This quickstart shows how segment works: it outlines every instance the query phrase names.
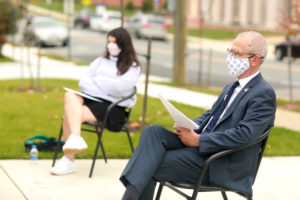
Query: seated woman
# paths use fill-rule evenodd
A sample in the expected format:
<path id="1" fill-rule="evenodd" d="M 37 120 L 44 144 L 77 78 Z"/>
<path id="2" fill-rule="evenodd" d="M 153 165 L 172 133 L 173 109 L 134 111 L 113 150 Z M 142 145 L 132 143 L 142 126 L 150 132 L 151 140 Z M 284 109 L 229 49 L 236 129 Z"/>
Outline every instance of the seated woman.
<path id="1" fill-rule="evenodd" d="M 90 65 L 89 70 L 79 81 L 79 86 L 84 93 L 97 98 L 103 102 L 98 102 L 84 98 L 71 92 L 65 92 L 64 106 L 63 131 L 67 140 L 63 147 L 64 155 L 57 163 L 55 166 L 50 169 L 50 173 L 54 175 L 62 175 L 76 172 L 74 160 L 75 154 L 82 151 L 88 147 L 84 140 L 80 135 L 81 125 L 84 122 L 102 121 L 104 117 L 107 107 L 113 102 L 119 101 L 122 97 L 127 96 L 132 92 L 137 81 L 140 71 L 140 64 L 137 58 L 129 33 L 123 28 L 116 28 L 108 33 L 106 51 L 105 56 L 96 58 Z M 136 101 L 136 96 L 133 97 L 120 103 L 120 105 L 113 109 L 107 121 L 107 128 L 111 130 L 118 130 L 124 121 L 125 117 L 125 107 L 132 107 Z"/>

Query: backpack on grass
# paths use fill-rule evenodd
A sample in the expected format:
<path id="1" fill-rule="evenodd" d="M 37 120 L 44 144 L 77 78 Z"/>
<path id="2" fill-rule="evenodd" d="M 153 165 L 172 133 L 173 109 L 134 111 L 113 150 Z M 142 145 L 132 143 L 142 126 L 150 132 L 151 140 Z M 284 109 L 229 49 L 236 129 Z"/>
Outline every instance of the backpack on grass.
<path id="1" fill-rule="evenodd" d="M 56 151 L 57 146 L 58 142 L 59 142 L 57 138 L 51 137 L 44 135 L 36 135 L 34 136 L 33 136 L 24 142 L 25 150 L 25 151 L 29 152 L 31 149 L 33 144 L 35 144 L 36 145 L 38 150 L 41 151 Z M 60 152 L 62 149 L 63 144 L 64 146 L 65 141 L 63 140 L 61 140 L 61 142 L 59 146 L 58 147 Z"/>

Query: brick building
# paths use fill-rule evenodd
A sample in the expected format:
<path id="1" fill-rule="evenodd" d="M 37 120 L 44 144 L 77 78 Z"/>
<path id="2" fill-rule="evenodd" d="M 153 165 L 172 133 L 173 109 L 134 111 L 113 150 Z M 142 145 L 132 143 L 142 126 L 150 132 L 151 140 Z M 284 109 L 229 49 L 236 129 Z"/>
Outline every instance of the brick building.
<path id="1" fill-rule="evenodd" d="M 102 3 L 108 6 L 120 6 L 120 4 L 121 0 L 92 0 L 90 1 L 94 4 Z M 123 0 L 124 6 L 125 6 L 130 2 L 132 2 L 134 6 L 134 7 L 139 8 L 141 8 L 143 4 L 143 1 L 145 0 Z M 164 3 L 168 0 L 159 0 L 158 3 L 160 8 L 161 8 L 166 4 Z"/>
<path id="2" fill-rule="evenodd" d="M 187 21 L 188 27 L 198 27 L 204 23 L 205 25 L 227 27 L 253 28 L 265 30 L 275 31 L 281 16 L 282 11 L 287 13 L 290 8 L 291 0 L 186 0 L 187 4 Z M 120 6 L 121 0 L 91 0 L 93 4 L 102 3 L 108 6 Z M 144 0 L 123 0 L 125 6 L 131 1 L 136 8 L 141 8 Z M 159 7 L 163 8 L 167 1 L 176 1 L 174 0 L 158 0 Z"/>

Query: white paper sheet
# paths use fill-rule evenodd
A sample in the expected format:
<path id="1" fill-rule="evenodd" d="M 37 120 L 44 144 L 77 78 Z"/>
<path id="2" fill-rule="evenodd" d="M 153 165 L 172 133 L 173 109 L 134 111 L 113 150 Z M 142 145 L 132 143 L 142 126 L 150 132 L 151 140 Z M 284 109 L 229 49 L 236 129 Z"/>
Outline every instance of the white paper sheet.
<path id="1" fill-rule="evenodd" d="M 87 94 L 80 92 L 74 90 L 69 88 L 63 87 L 64 90 L 75 93 L 76 94 L 91 100 L 99 102 L 103 102 L 102 101 L 98 99 L 88 95 L 89 94 Z"/>
<path id="2" fill-rule="evenodd" d="M 177 109 L 166 99 L 161 95 L 158 95 L 163 104 L 170 114 L 175 121 L 178 126 L 190 129 L 198 129 L 199 127 L 196 123 L 187 117 L 181 112 Z"/>

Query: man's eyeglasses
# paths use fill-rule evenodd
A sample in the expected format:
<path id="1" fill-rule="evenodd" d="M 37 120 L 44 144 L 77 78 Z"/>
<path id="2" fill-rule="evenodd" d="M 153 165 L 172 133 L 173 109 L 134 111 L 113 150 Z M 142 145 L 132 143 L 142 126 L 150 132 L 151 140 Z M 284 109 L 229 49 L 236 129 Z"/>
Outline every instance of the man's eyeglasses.
<path id="1" fill-rule="evenodd" d="M 229 55 L 238 56 L 246 55 L 250 55 L 251 56 L 247 58 L 251 58 L 255 56 L 256 55 L 258 54 L 253 54 L 241 52 L 233 50 L 234 49 L 227 48 L 227 52 Z M 261 56 L 260 55 L 260 59 L 262 59 L 265 57 Z"/>

